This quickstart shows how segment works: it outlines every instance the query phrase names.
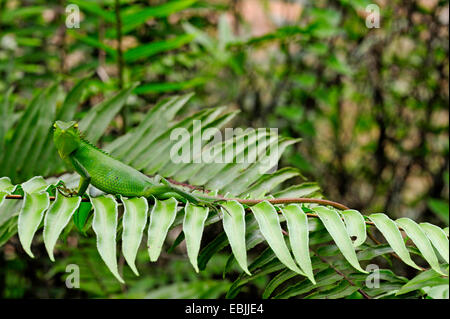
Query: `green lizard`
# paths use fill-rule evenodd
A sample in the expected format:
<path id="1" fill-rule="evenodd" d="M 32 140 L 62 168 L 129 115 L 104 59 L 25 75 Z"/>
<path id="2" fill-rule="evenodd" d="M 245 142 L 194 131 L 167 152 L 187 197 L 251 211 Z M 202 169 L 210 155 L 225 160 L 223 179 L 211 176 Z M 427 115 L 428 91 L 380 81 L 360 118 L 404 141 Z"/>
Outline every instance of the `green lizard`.
<path id="1" fill-rule="evenodd" d="M 126 196 L 127 197 L 138 197 L 142 196 L 146 198 L 153 196 L 157 198 L 168 198 L 172 196 L 183 201 L 188 201 L 194 204 L 209 204 L 218 198 L 206 197 L 202 199 L 173 185 L 160 176 L 155 179 L 161 181 L 158 183 L 139 171 L 115 159 L 105 152 L 99 149 L 86 140 L 78 129 L 78 125 L 75 121 L 68 122 L 56 121 L 54 125 L 54 131 L 53 136 L 54 142 L 60 156 L 67 166 L 72 168 L 81 176 L 79 185 L 77 195 L 82 196 L 86 191 L 90 183 L 100 190 L 109 194 Z"/>
<path id="2" fill-rule="evenodd" d="M 54 125 L 54 142 L 60 156 L 67 165 L 72 168 L 81 176 L 77 194 L 82 197 L 90 184 L 109 194 L 120 195 L 127 197 L 142 197 L 149 198 L 153 196 L 158 199 L 173 197 L 185 203 L 189 201 L 193 204 L 206 206 L 217 209 L 221 201 L 235 200 L 245 205 L 253 205 L 265 200 L 275 204 L 300 203 L 313 203 L 325 205 L 330 205 L 342 210 L 349 209 L 344 205 L 323 199 L 303 198 L 252 199 L 227 198 L 210 196 L 190 193 L 172 184 L 162 177 L 158 177 L 155 181 L 134 168 L 115 159 L 86 140 L 78 129 L 78 125 L 75 121 L 68 122 L 56 121 Z"/>

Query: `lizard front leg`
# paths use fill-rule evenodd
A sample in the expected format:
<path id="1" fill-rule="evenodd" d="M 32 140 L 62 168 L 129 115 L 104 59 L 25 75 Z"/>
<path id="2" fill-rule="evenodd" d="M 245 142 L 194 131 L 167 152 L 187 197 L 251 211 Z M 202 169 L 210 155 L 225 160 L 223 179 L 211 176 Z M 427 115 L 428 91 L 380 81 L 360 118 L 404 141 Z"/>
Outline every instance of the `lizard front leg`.
<path id="1" fill-rule="evenodd" d="M 76 193 L 76 191 L 68 188 L 65 183 L 64 181 L 60 180 L 56 186 L 57 190 L 62 194 L 67 197 L 70 197 L 75 195 Z"/>
<path id="2" fill-rule="evenodd" d="M 87 189 L 89 185 L 91 180 L 91 176 L 85 168 L 76 158 L 72 157 L 71 156 L 71 160 L 74 167 L 77 168 L 77 172 L 78 172 L 80 176 L 80 180 L 78 190 L 78 196 L 83 196 Z"/>

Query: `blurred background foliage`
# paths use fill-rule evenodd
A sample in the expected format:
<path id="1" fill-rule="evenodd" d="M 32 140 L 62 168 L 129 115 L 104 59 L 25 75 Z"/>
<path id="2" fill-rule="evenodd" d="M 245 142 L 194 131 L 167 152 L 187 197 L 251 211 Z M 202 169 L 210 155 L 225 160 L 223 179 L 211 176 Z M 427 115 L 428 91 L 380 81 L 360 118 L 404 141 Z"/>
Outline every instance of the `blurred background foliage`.
<path id="1" fill-rule="evenodd" d="M 3 130 L 6 139 L 11 137 L 15 122 L 38 91 L 58 82 L 68 91 L 78 79 L 89 77 L 75 118 L 80 118 L 94 105 L 133 83 L 138 83 L 121 114 L 115 118 L 102 142 L 107 143 L 139 123 L 151 105 L 163 97 L 177 93 L 195 92 L 192 107 L 227 105 L 242 112 L 234 120 L 233 127 L 278 127 L 282 135 L 302 138 L 302 142 L 290 148 L 283 156 L 280 164 L 297 167 L 310 180 L 319 182 L 326 197 L 366 213 L 387 212 L 393 218 L 407 216 L 419 222 L 424 221 L 448 227 L 449 217 L 449 86 L 449 2 L 440 0 L 389 1 L 383 0 L 299 0 L 171 0 L 108 0 L 88 1 L 0 0 L 0 104 L 8 98 L 11 121 L 8 130 Z M 222 279 L 223 264 L 228 256 L 218 254 L 198 278 L 180 252 L 149 266 L 138 280 L 131 276 L 127 288 L 116 283 L 98 258 L 88 256 L 96 253 L 92 242 L 81 236 L 67 237 L 67 248 L 61 248 L 59 262 L 52 266 L 46 257 L 43 245 L 34 260 L 25 257 L 16 238 L 0 249 L 0 296 L 5 297 L 218 297 L 224 295 L 232 281 Z M 88 278 L 83 278 L 80 290 L 65 289 L 63 268 L 71 262 L 92 269 Z M 375 2 L 380 8 L 380 28 L 366 28 L 367 6 Z M 79 5 L 81 19 L 79 28 L 66 28 L 68 4 Z M 247 288 L 244 294 L 259 294 L 269 278 L 262 277 Z M 57 91 L 55 99 L 61 103 L 64 92 Z M 27 177 L 18 175 L 15 182 L 22 182 Z"/>

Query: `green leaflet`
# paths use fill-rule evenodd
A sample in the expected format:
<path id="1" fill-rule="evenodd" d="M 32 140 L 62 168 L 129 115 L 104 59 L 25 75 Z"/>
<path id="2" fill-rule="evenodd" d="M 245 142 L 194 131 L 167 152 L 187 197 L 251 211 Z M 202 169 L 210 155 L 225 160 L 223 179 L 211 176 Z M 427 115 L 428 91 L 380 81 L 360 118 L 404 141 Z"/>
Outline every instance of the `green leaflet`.
<path id="1" fill-rule="evenodd" d="M 50 203 L 48 193 L 39 193 L 41 194 L 34 193 L 30 194 L 25 192 L 24 196 L 23 205 L 19 213 L 18 226 L 18 233 L 21 244 L 25 251 L 30 257 L 35 258 L 31 250 L 31 243 L 35 233 L 37 230 L 42 220 L 45 211 L 48 207 Z"/>
<path id="2" fill-rule="evenodd" d="M 432 269 L 428 270 L 420 273 L 415 277 L 409 281 L 399 289 L 396 293 L 396 295 L 404 294 L 409 292 L 427 287 L 431 287 L 443 285 L 447 285 L 448 287 L 449 282 L 449 278 L 443 278 L 436 272 Z"/>
<path id="3" fill-rule="evenodd" d="M 325 207 L 318 206 L 312 209 L 316 212 L 338 247 L 344 256 L 351 265 L 356 269 L 364 273 L 368 273 L 363 270 L 359 264 L 352 242 L 348 234 L 344 224 L 341 218 L 338 213 Z"/>
<path id="4" fill-rule="evenodd" d="M 227 281 L 214 279 L 202 279 L 198 280 L 194 280 L 185 282 L 177 282 L 154 289 L 143 295 L 136 298 L 155 299 L 216 299 L 220 298 L 222 294 L 226 293 L 231 284 Z"/>
<path id="5" fill-rule="evenodd" d="M 7 195 L 12 193 L 14 191 L 15 187 L 11 182 L 10 178 L 8 177 L 3 177 L 1 178 L 0 179 L 0 207 L 2 206 L 3 202 L 3 201 Z"/>
<path id="6" fill-rule="evenodd" d="M 450 297 L 450 292 L 449 284 L 448 280 L 445 284 L 432 287 L 427 287 L 423 288 L 423 290 L 427 295 L 427 297 L 429 297 L 433 299 L 449 299 Z"/>
<path id="7" fill-rule="evenodd" d="M 220 182 L 219 177 L 213 177 L 226 167 L 233 167 L 233 165 L 227 162 L 239 163 L 236 159 L 244 150 L 245 146 L 250 146 L 256 142 L 256 137 L 255 130 L 248 129 L 244 131 L 236 136 L 230 137 L 226 136 L 227 139 L 221 145 L 219 144 L 204 150 L 206 152 L 204 156 L 209 158 L 213 164 L 208 164 L 201 166 L 201 169 L 197 170 L 185 177 L 191 184 L 198 185 L 204 185 L 210 180 L 213 182 L 217 180 Z M 233 158 L 226 158 L 229 154 L 233 155 Z M 220 189 L 217 187 L 208 187 L 211 189 Z M 241 166 L 243 164 L 235 164 Z"/>
<path id="8" fill-rule="evenodd" d="M 393 221 L 389 217 L 382 213 L 379 213 L 368 216 L 375 224 L 397 255 L 407 264 L 416 269 L 421 270 L 421 268 L 414 263 L 410 256 L 406 247 L 399 229 Z"/>
<path id="9" fill-rule="evenodd" d="M 155 200 L 155 204 L 152 209 L 150 213 L 150 222 L 148 230 L 148 241 L 147 243 L 149 256 L 151 261 L 153 262 L 157 260 L 159 256 L 165 239 L 168 231 L 170 227 L 173 223 L 175 219 L 177 212 L 177 208 L 178 202 L 173 198 L 171 198 L 163 201 Z"/>
<path id="10" fill-rule="evenodd" d="M 189 181 L 195 185 L 203 185 L 206 183 L 207 188 L 212 189 L 217 189 L 221 190 L 228 184 L 233 182 L 243 171 L 249 167 L 250 163 L 258 158 L 258 152 L 262 152 L 272 142 L 277 143 L 277 137 L 273 135 L 269 135 L 265 130 L 257 130 L 241 136 L 236 139 L 234 151 L 227 153 L 234 155 L 231 163 L 227 162 L 231 159 L 226 158 L 227 154 L 225 154 L 223 162 L 215 165 L 211 165 L 208 169 L 201 172 L 197 175 L 194 175 Z"/>
<path id="11" fill-rule="evenodd" d="M 17 228 L 18 216 L 15 216 L 5 220 L 7 221 L 3 223 L 0 226 L 0 247 L 6 243 L 9 239 L 17 233 Z M 2 213 L 1 211 L 0 209 L 0 213 Z"/>
<path id="12" fill-rule="evenodd" d="M 1 177 L 0 180 L 0 191 L 4 192 L 9 194 L 14 191 L 15 187 L 11 182 L 11 181 L 9 177 Z"/>
<path id="13" fill-rule="evenodd" d="M 251 209 L 257 221 L 263 235 L 271 248 L 280 261 L 290 269 L 300 274 L 305 275 L 297 266 L 292 258 L 283 236 L 277 212 L 274 206 L 267 201 L 263 201 L 251 207 Z"/>
<path id="14" fill-rule="evenodd" d="M 35 233 L 39 227 L 45 212 L 48 208 L 50 204 L 49 194 L 45 190 L 48 186 L 42 177 L 38 176 L 31 179 L 21 185 L 24 192 L 24 197 L 23 204 L 19 213 L 18 222 L 18 234 L 21 244 L 25 251 L 30 257 L 35 258 L 31 250 L 31 243 Z"/>
<path id="15" fill-rule="evenodd" d="M 111 97 L 102 101 L 102 102 L 89 110 L 88 112 L 79 123 L 80 130 L 85 133 L 87 140 L 94 144 L 98 141 L 115 115 L 121 110 L 132 91 L 136 86 L 136 84 L 134 84 Z"/>
<path id="16" fill-rule="evenodd" d="M 122 283 L 124 283 L 124 281 L 119 274 L 118 271 L 116 255 L 116 236 L 118 212 L 118 205 L 115 199 L 112 195 L 90 198 L 94 209 L 94 215 L 92 225 L 92 227 L 97 237 L 97 249 L 101 257 L 114 276 Z"/>
<path id="17" fill-rule="evenodd" d="M 43 191 L 47 189 L 48 185 L 47 183 L 42 176 L 35 176 L 24 183 L 20 185 L 22 186 L 21 187 L 24 192 L 31 193 L 38 193 Z"/>
<path id="18" fill-rule="evenodd" d="M 205 146 L 201 153 L 197 154 L 194 154 L 194 163 L 187 163 L 181 166 L 174 175 L 174 179 L 181 181 L 189 180 L 192 176 L 197 176 L 202 173 L 209 168 L 214 167 L 218 162 L 222 162 L 221 158 L 221 154 L 232 151 L 231 147 L 232 147 L 235 139 L 224 137 L 228 139 L 222 142 L 217 142 L 213 137 L 213 140 L 207 144 Z M 195 160 L 196 158 L 203 159 L 200 163 L 196 163 Z"/>
<path id="19" fill-rule="evenodd" d="M 74 117 L 81 98 L 86 87 L 90 79 L 89 77 L 85 77 L 77 82 L 73 87 L 67 94 L 61 107 L 58 111 L 56 117 L 57 120 L 68 121 L 72 120 Z"/>
<path id="20" fill-rule="evenodd" d="M 361 213 L 355 210 L 347 210 L 340 212 L 344 219 L 347 231 L 350 237 L 357 237 L 353 240 L 353 247 L 357 247 L 361 245 L 365 242 L 367 237 L 365 221 Z"/>
<path id="21" fill-rule="evenodd" d="M 445 232 L 439 227 L 429 223 L 421 223 L 420 226 L 425 232 L 426 235 L 439 253 L 444 259 L 449 264 L 449 241 L 447 237 Z"/>
<path id="22" fill-rule="evenodd" d="M 274 143 L 269 145 L 267 149 L 261 154 L 259 156 L 258 160 L 254 163 L 244 172 L 240 172 L 238 178 L 223 188 L 223 192 L 229 192 L 237 194 L 246 194 L 246 189 L 252 184 L 258 180 L 262 174 L 266 173 L 277 164 L 281 156 L 281 155 L 288 146 L 298 142 L 302 139 L 283 138 L 282 136 L 278 141 Z"/>
<path id="23" fill-rule="evenodd" d="M 395 221 L 406 233 L 411 239 L 422 254 L 424 258 L 436 272 L 445 275 L 441 270 L 439 264 L 438 259 L 434 252 L 433 248 L 424 231 L 417 223 L 408 218 L 400 218 Z"/>
<path id="24" fill-rule="evenodd" d="M 233 112 L 225 113 L 213 121 L 206 125 L 202 125 L 201 131 L 193 132 L 185 143 L 179 145 L 181 150 L 184 150 L 185 148 L 190 149 L 190 145 L 194 145 L 189 161 L 187 164 L 189 166 L 201 165 L 202 159 L 202 151 L 207 141 L 205 137 L 211 129 L 215 132 L 217 132 L 217 129 L 221 129 L 224 125 L 233 119 L 240 111 L 235 111 Z M 157 172 L 163 176 L 173 176 L 177 171 L 181 169 L 184 163 L 178 163 L 171 161 L 169 161 Z M 197 143 L 198 140 L 201 143 Z"/>
<path id="25" fill-rule="evenodd" d="M 86 35 L 76 31 L 73 29 L 67 29 L 67 34 L 80 41 L 83 42 L 89 46 L 99 49 L 103 50 L 107 53 L 113 58 L 117 58 L 117 52 L 115 49 L 101 41 L 96 37 L 90 36 L 91 35 Z"/>
<path id="26" fill-rule="evenodd" d="M 432 212 L 448 225 L 449 223 L 449 202 L 445 200 L 439 199 L 429 198 L 427 202 L 428 206 Z"/>
<path id="27" fill-rule="evenodd" d="M 123 24 L 122 31 L 124 34 L 129 32 L 135 29 L 139 26 L 147 21 L 152 18 L 158 17 L 166 17 L 173 13 L 180 11 L 191 6 L 199 0 L 178 0 L 176 1 L 169 1 L 165 3 L 158 5 L 154 5 L 141 8 L 136 12 L 129 14 L 123 16 Z M 110 30 L 111 32 L 107 35 L 112 37 L 116 37 L 115 30 Z"/>
<path id="28" fill-rule="evenodd" d="M 13 114 L 13 107 L 11 107 L 10 102 L 10 96 L 14 88 L 15 87 L 11 86 L 3 97 L 3 101 L 0 104 L 0 114 L 2 114 L 0 121 L 0 149 L 4 150 L 5 136 L 9 129 L 13 124 L 12 116 Z M 2 160 L 2 158 L 6 155 L 4 154 L 0 154 L 0 164 Z"/>
<path id="29" fill-rule="evenodd" d="M 270 161 L 274 165 L 283 151 L 278 152 L 279 148 L 285 149 L 281 146 L 286 141 L 273 134 L 263 134 L 263 141 L 260 137 L 261 134 L 258 130 L 258 144 L 253 144 L 248 146 L 248 150 L 236 158 L 239 164 L 240 157 L 244 156 L 244 162 L 240 165 L 230 164 L 233 166 L 230 171 L 231 171 L 233 175 L 227 176 L 222 182 L 224 186 L 220 188 L 223 192 L 229 192 L 234 195 L 241 194 L 264 173 L 268 170 L 267 166 Z M 228 174 L 225 169 L 222 173 Z"/>
<path id="30" fill-rule="evenodd" d="M 156 54 L 163 52 L 172 50 L 183 46 L 188 43 L 192 41 L 194 37 L 188 34 L 182 34 L 182 35 L 172 38 L 165 40 L 157 41 L 153 41 L 149 43 L 140 45 L 134 48 L 127 50 L 124 54 L 124 60 L 129 63 L 139 61 L 137 60 L 146 59 Z"/>
<path id="31" fill-rule="evenodd" d="M 276 299 L 285 299 L 310 292 L 311 290 L 316 289 L 330 285 L 340 280 L 342 280 L 342 276 L 337 273 L 331 268 L 326 268 L 315 275 L 317 281 L 316 285 L 311 285 L 310 281 L 304 280 L 298 283 L 290 286 L 272 298 Z"/>
<path id="32" fill-rule="evenodd" d="M 136 132 L 136 138 L 132 147 L 126 157 L 127 162 L 132 163 L 139 156 L 146 152 L 153 141 L 165 133 L 171 124 L 171 122 L 175 116 L 186 104 L 192 97 L 194 93 L 190 93 L 179 96 L 170 99 L 159 107 L 159 103 L 155 108 L 158 107 L 153 116 L 146 118 L 147 120 L 141 124 Z M 142 134 L 142 138 L 140 138 L 137 134 Z"/>
<path id="33" fill-rule="evenodd" d="M 264 175 L 255 183 L 249 189 L 244 192 L 250 195 L 250 198 L 261 198 L 263 197 L 274 188 L 286 180 L 296 176 L 300 176 L 300 172 L 295 168 L 287 167 L 279 170 L 271 174 Z"/>
<path id="34" fill-rule="evenodd" d="M 270 296 L 276 288 L 286 281 L 298 275 L 298 274 L 288 269 L 285 269 L 276 275 L 267 285 L 264 291 L 262 298 L 265 299 L 269 298 Z"/>
<path id="35" fill-rule="evenodd" d="M 446 234 L 447 238 L 449 235 L 449 227 L 447 227 L 443 229 L 445 234 Z"/>
<path id="36" fill-rule="evenodd" d="M 141 242 L 144 229 L 147 221 L 148 203 L 146 198 L 142 197 L 137 197 L 128 199 L 121 197 L 121 200 L 124 206 L 124 213 L 122 219 L 123 226 L 122 239 L 122 252 L 125 259 L 134 273 L 138 276 L 140 272 L 136 269 L 135 262 L 137 252 Z"/>
<path id="37" fill-rule="evenodd" d="M 146 83 L 139 86 L 134 90 L 134 93 L 139 94 L 162 93 L 167 92 L 171 92 L 184 90 L 188 90 L 201 85 L 205 84 L 209 79 L 208 77 L 195 77 L 186 81 L 168 82 L 160 82 Z"/>
<path id="38" fill-rule="evenodd" d="M 6 199 L 1 203 L 0 208 L 0 227 L 7 223 L 12 219 L 18 216 L 18 215 L 23 204 L 23 202 L 21 201 L 10 199 L 6 200 Z M 16 225 L 17 227 L 17 222 Z"/>
<path id="39" fill-rule="evenodd" d="M 280 191 L 273 194 L 275 198 L 299 197 L 309 197 L 313 194 L 321 190 L 317 183 L 313 182 L 306 182 L 301 184 L 292 186 Z"/>
<path id="40" fill-rule="evenodd" d="M 211 241 L 201 250 L 199 255 L 198 258 L 198 266 L 200 270 L 204 270 L 205 269 L 207 264 L 212 257 L 221 250 L 227 246 L 228 246 L 229 242 L 229 241 L 225 232 L 221 232 L 218 236 Z M 234 256 L 233 254 L 229 255 L 234 258 Z"/>
<path id="41" fill-rule="evenodd" d="M 236 201 L 229 201 L 222 204 L 223 224 L 224 230 L 228 238 L 231 248 L 236 259 L 241 268 L 249 275 L 251 275 L 247 267 L 247 252 L 245 242 L 245 212 L 244 208 L 241 204 Z"/>
<path id="42" fill-rule="evenodd" d="M 44 228 L 43 233 L 44 243 L 49 256 L 52 262 L 54 259 L 53 250 L 57 240 L 63 230 L 67 225 L 81 202 L 81 197 L 78 196 L 74 197 L 66 197 L 62 195 L 57 191 L 56 194 L 56 198 L 54 202 L 50 207 L 45 217 L 44 222 Z"/>
<path id="43" fill-rule="evenodd" d="M 326 289 L 318 291 L 315 292 L 304 297 L 304 299 L 341 299 L 345 297 L 350 295 L 359 289 L 359 287 L 357 286 L 350 285 L 350 283 L 344 280 L 338 283 L 334 284 L 333 284 L 331 289 Z"/>
<path id="44" fill-rule="evenodd" d="M 36 121 L 32 126 L 33 128 L 34 138 L 32 141 L 32 146 L 27 153 L 23 154 L 24 158 L 23 166 L 17 165 L 16 169 L 21 170 L 21 176 L 26 177 L 30 177 L 34 174 L 42 174 L 43 172 L 41 167 L 40 160 L 43 160 L 42 153 L 44 153 L 50 148 L 46 146 L 51 142 L 49 129 L 52 125 L 56 114 L 56 102 L 57 102 L 59 86 L 56 84 L 47 89 L 46 93 L 41 101 Z M 35 163 L 35 165 L 31 165 L 28 163 Z"/>
<path id="45" fill-rule="evenodd" d="M 308 220 L 306 215 L 298 204 L 293 204 L 280 208 L 286 219 L 287 223 L 291 248 L 295 259 L 297 263 L 313 284 L 315 283 L 309 251 L 309 241 Z"/>
<path id="46" fill-rule="evenodd" d="M 102 8 L 102 6 L 96 2 L 79 0 L 74 0 L 70 2 L 73 3 L 77 5 L 81 8 L 81 11 L 85 11 L 96 15 L 111 23 L 115 23 L 115 17 L 114 13 L 108 10 Z"/>
<path id="47" fill-rule="evenodd" d="M 181 96 L 177 96 L 160 101 L 147 113 L 142 121 L 136 129 L 115 140 L 104 149 L 110 150 L 112 155 L 117 157 L 127 163 L 131 163 L 142 151 L 146 150 L 153 140 L 160 136 L 165 131 L 175 115 L 186 103 L 191 98 L 193 94 L 188 94 Z"/>
<path id="48" fill-rule="evenodd" d="M 8 194 L 7 192 L 1 191 L 0 192 L 0 208 L 1 206 L 2 205 L 3 201 Z"/>
<path id="49" fill-rule="evenodd" d="M 199 265 L 199 269 L 204 269 L 208 261 L 218 252 L 228 245 L 229 241 L 225 232 L 221 232 L 219 235 L 202 249 L 199 255 L 198 261 Z M 256 220 L 251 213 L 245 216 L 245 245 L 247 250 L 249 250 L 255 246 L 255 245 L 264 241 L 264 238 L 258 228 L 258 225 Z M 234 259 L 234 255 L 232 253 L 231 255 L 230 259 Z"/>
<path id="50" fill-rule="evenodd" d="M 42 104 L 50 88 L 46 90 L 42 90 L 36 95 L 33 98 L 20 117 L 16 125 L 16 128 L 12 137 L 9 142 L 5 146 L 5 150 L 2 155 L 4 155 L 0 167 L 0 175 L 8 175 L 15 181 L 17 173 L 16 168 L 21 167 L 30 150 L 36 133 L 33 127 L 33 122 L 37 120 L 40 108 L 42 108 Z"/>
<path id="51" fill-rule="evenodd" d="M 203 127 L 207 127 L 210 123 L 216 119 L 223 110 L 223 106 L 218 108 L 206 109 L 205 112 L 201 111 L 195 114 L 193 118 L 189 120 L 186 119 L 179 123 L 179 124 L 183 123 L 183 128 L 187 128 L 188 132 L 182 129 L 180 131 L 171 129 L 166 132 L 158 142 L 160 142 L 151 146 L 147 151 L 148 153 L 148 157 L 145 161 L 145 167 L 144 171 L 148 174 L 153 174 L 160 171 L 164 166 L 166 164 L 172 161 L 178 161 L 174 159 L 178 153 L 178 146 L 182 145 L 193 136 L 200 136 Z M 168 157 L 157 156 L 161 152 L 171 155 Z M 196 142 L 194 144 L 192 152 L 196 154 Z M 175 127 L 179 127 L 177 123 Z M 201 152 L 200 148 L 197 152 Z M 176 133 L 182 133 L 179 135 Z M 183 162 L 179 162 L 180 165 Z"/>
<path id="52" fill-rule="evenodd" d="M 255 271 L 252 276 L 241 275 L 231 286 L 226 295 L 226 298 L 229 299 L 235 298 L 242 288 L 244 286 L 248 283 L 256 279 L 267 275 L 282 269 L 285 268 L 283 264 L 279 262 L 280 261 L 275 259 L 265 264 L 260 268 Z"/>
<path id="53" fill-rule="evenodd" d="M 190 261 L 196 272 L 200 272 L 197 263 L 197 259 L 200 247 L 201 240 L 203 233 L 204 223 L 208 215 L 209 209 L 207 208 L 192 205 L 188 202 L 185 207 L 185 215 L 183 223 L 183 231 L 185 235 L 188 256 Z"/>
<path id="54" fill-rule="evenodd" d="M 152 164 L 156 159 L 160 159 L 161 156 L 157 156 L 162 152 L 170 152 L 171 146 L 175 143 L 171 139 L 172 131 L 177 128 L 189 130 L 194 120 L 204 120 L 207 116 L 213 112 L 212 108 L 207 110 L 203 110 L 196 113 L 191 116 L 184 119 L 174 125 L 170 127 L 163 127 L 164 131 L 159 133 L 161 134 L 152 140 L 150 144 L 147 143 L 145 148 L 138 154 L 134 158 L 130 163 L 134 167 L 138 169 L 143 169 Z"/>

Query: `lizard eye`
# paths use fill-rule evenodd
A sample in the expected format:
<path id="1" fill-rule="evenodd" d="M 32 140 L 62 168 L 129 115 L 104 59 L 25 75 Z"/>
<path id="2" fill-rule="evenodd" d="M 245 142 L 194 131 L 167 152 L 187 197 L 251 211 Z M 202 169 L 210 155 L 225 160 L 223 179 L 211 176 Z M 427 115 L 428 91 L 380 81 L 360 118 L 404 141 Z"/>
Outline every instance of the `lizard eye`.
<path id="1" fill-rule="evenodd" d="M 78 123 L 76 123 L 72 126 L 75 128 L 78 128 Z"/>

